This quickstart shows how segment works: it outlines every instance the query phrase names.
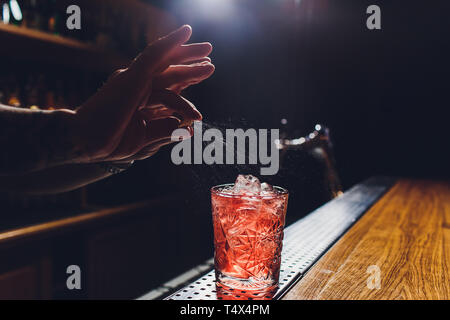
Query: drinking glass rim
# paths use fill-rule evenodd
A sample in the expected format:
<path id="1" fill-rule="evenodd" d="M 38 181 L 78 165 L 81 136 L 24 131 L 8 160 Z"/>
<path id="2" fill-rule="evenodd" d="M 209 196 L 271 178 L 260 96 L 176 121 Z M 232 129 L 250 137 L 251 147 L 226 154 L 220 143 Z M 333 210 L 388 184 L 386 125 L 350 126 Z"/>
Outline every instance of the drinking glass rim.
<path id="1" fill-rule="evenodd" d="M 289 193 L 287 189 L 277 186 L 272 186 L 273 188 L 277 190 L 277 192 L 273 195 L 250 195 L 252 194 L 247 195 L 233 194 L 220 192 L 222 188 L 227 187 L 234 186 L 234 183 L 226 183 L 228 184 L 223 184 L 214 186 L 210 189 L 212 194 L 215 194 L 219 196 L 233 198 L 239 198 L 243 197 L 250 198 L 267 199 L 283 197 L 284 196 L 288 196 Z"/>

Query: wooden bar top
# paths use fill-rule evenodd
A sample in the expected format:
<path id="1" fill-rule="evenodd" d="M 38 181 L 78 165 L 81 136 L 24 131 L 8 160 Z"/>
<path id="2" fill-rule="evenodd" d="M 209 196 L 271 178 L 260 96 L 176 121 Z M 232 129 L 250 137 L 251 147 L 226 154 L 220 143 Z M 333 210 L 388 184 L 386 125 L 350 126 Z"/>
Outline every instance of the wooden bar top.
<path id="1" fill-rule="evenodd" d="M 450 299 L 450 183 L 446 182 L 399 180 L 386 194 L 369 209 L 359 221 L 345 233 L 283 298 L 285 300 L 312 299 Z"/>

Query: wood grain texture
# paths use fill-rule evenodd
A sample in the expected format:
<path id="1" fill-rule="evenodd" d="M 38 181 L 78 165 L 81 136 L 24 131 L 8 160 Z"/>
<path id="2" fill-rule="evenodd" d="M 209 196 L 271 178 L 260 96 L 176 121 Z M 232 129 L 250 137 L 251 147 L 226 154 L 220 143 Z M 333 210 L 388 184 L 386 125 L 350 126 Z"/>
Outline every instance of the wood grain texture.
<path id="1" fill-rule="evenodd" d="M 329 250 L 283 298 L 287 300 L 303 299 L 450 299 L 450 184 L 443 182 L 400 180 Z M 366 270 L 373 265 L 380 267 L 380 289 L 369 289 L 368 282 L 374 276 Z"/>

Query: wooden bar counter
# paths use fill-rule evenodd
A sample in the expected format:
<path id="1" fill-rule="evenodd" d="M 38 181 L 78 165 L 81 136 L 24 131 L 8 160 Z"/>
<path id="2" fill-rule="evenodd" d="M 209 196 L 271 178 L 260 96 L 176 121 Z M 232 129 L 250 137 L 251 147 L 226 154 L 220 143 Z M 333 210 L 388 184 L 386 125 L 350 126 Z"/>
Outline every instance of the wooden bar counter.
<path id="1" fill-rule="evenodd" d="M 317 261 L 298 283 L 293 286 L 283 298 L 287 300 L 314 299 L 450 299 L 450 183 L 401 179 L 380 199 Z"/>

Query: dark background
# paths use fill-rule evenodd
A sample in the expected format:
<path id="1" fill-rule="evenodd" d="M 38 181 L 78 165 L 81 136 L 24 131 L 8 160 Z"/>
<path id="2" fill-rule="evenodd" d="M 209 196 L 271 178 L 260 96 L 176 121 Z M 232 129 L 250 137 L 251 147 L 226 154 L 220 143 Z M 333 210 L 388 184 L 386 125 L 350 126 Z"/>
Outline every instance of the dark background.
<path id="1" fill-rule="evenodd" d="M 437 179 L 449 179 L 449 156 L 447 138 L 447 112 L 449 85 L 449 51 L 448 31 L 450 26 L 448 15 L 449 4 L 444 1 L 369 1 L 330 0 L 274 1 L 259 0 L 234 1 L 149 1 L 177 15 L 179 24 L 190 23 L 194 31 L 192 41 L 209 41 L 215 46 L 211 56 L 217 69 L 212 78 L 188 90 L 185 94 L 203 113 L 205 122 L 224 128 L 280 128 L 282 133 L 292 138 L 307 135 L 317 122 L 329 126 L 334 144 L 338 171 L 345 189 L 371 176 L 382 175 Z M 258 169 L 253 167 L 205 166 L 174 166 L 170 160 L 170 147 L 151 159 L 138 165 L 126 175 L 101 182 L 109 186 L 108 192 L 117 191 L 117 201 L 126 199 L 127 191 L 130 198 L 179 189 L 188 197 L 188 191 L 194 192 L 194 198 L 207 193 L 213 184 L 232 182 L 238 173 L 257 173 Z M 318 179 L 313 168 L 305 164 L 299 155 L 291 154 L 276 177 L 262 177 L 270 182 L 291 188 L 291 204 L 304 194 L 314 194 Z M 366 26 L 366 9 L 372 3 L 381 7 L 381 30 L 368 30 Z M 319 199 L 312 204 L 303 203 L 304 214 L 323 201 Z M 287 126 L 280 123 L 282 118 L 288 119 Z M 105 197 L 112 199 L 109 192 Z"/>
<path id="2" fill-rule="evenodd" d="M 219 128 L 279 128 L 284 136 L 292 138 L 308 135 L 318 122 L 330 128 L 338 170 L 344 189 L 375 175 L 447 180 L 449 176 L 448 127 L 448 95 L 450 91 L 450 42 L 448 38 L 450 25 L 448 1 L 284 0 L 198 0 L 156 1 L 148 0 L 150 4 L 161 7 L 176 16 L 179 25 L 189 23 L 193 28 L 192 42 L 209 41 L 215 46 L 211 57 L 217 70 L 210 79 L 187 90 L 185 94 L 203 114 L 205 122 Z M 108 207 L 171 195 L 175 200 L 141 211 L 148 221 L 144 223 L 130 215 L 119 216 L 113 226 L 100 223 L 101 233 L 95 229 L 66 235 L 67 239 L 49 240 L 52 246 L 57 244 L 64 248 L 53 255 L 62 266 L 77 260 L 68 254 L 66 262 L 60 252 L 69 244 L 85 259 L 86 268 L 94 269 L 92 279 L 107 279 L 98 285 L 98 293 L 89 293 L 86 297 L 135 297 L 180 274 L 213 255 L 213 246 L 209 189 L 214 185 L 232 182 L 238 174 L 259 173 L 259 166 L 237 166 L 173 165 L 170 158 L 171 147 L 166 147 L 151 158 L 137 163 L 127 171 L 89 186 L 85 191 L 89 205 Z M 302 152 L 290 152 L 276 176 L 260 177 L 266 181 L 289 189 L 288 223 L 296 220 L 329 200 L 322 189 L 323 168 Z M 63 69 L 56 65 L 17 60 L 23 75 L 37 68 L 69 79 L 78 86 L 85 86 L 78 98 L 91 95 L 107 78 L 109 74 L 77 75 L 77 70 Z M 34 223 L 33 217 L 51 219 L 81 213 L 75 206 L 69 209 L 53 208 L 56 214 L 43 214 L 36 210 L 19 215 L 12 209 L 4 210 L 3 222 L 14 217 L 14 227 Z M 381 7 L 381 30 L 366 29 L 367 7 L 373 3 Z M 0 65 L 3 71 L 16 70 L 10 60 L 4 58 Z M 57 264 L 54 270 L 63 281 L 66 275 Z M 114 287 L 111 278 L 123 280 L 123 288 Z M 97 31 L 88 29 L 82 30 L 89 35 Z M 32 246 L 25 244 L 26 250 L 33 250 Z M 281 124 L 281 119 L 287 119 L 287 125 Z M 84 237 L 90 239 L 85 246 Z"/>
<path id="3" fill-rule="evenodd" d="M 224 123 L 228 121 L 235 127 L 245 119 L 257 128 L 279 128 L 281 118 L 287 118 L 288 124 L 284 129 L 293 137 L 308 134 L 316 122 L 329 126 L 334 141 L 338 166 L 344 185 L 348 187 L 370 176 L 379 174 L 414 177 L 448 178 L 447 108 L 450 83 L 448 76 L 450 63 L 448 1 L 369 1 L 327 0 L 313 1 L 303 0 L 297 8 L 291 2 L 275 1 L 241 1 L 230 15 L 213 12 L 218 18 L 210 19 L 191 7 L 174 4 L 168 8 L 179 14 L 181 23 L 190 23 L 194 29 L 193 40 L 211 41 L 215 47 L 212 57 L 217 69 L 215 75 L 208 81 L 190 90 L 189 95 L 203 113 L 206 121 Z M 375 3 L 381 7 L 382 30 L 367 30 L 366 25 L 366 7 Z M 197 1 L 183 1 L 191 4 Z"/>

